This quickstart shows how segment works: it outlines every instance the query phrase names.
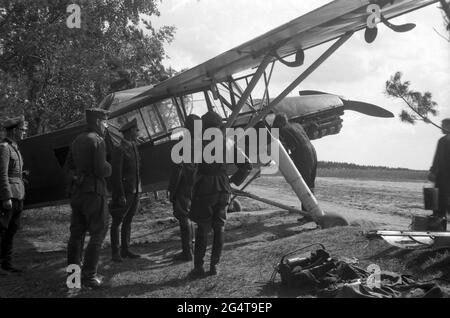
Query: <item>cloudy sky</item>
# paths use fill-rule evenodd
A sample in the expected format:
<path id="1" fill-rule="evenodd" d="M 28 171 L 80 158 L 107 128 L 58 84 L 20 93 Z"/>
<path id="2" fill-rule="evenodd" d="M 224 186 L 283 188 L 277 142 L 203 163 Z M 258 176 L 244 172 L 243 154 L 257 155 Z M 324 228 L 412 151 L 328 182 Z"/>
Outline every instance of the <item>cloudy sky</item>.
<path id="1" fill-rule="evenodd" d="M 430 91 L 439 106 L 439 116 L 434 119 L 438 122 L 450 115 L 450 44 L 440 37 L 434 29 L 445 34 L 441 12 L 436 4 L 391 21 L 395 23 L 413 22 L 418 26 L 411 32 L 398 34 L 381 25 L 377 40 L 372 44 L 365 44 L 362 31 L 357 33 L 297 89 L 314 89 L 343 95 L 350 99 L 366 101 L 382 106 L 397 115 L 402 111 L 403 104 L 384 95 L 384 83 L 397 71 L 403 71 L 405 79 L 410 80 L 413 88 L 419 91 Z M 163 0 L 160 7 L 161 17 L 152 19 L 155 26 L 174 25 L 177 29 L 174 41 L 165 48 L 170 58 L 166 60 L 165 65 L 178 69 L 193 67 L 201 63 L 331 1 L 325 0 L 303 1 L 291 0 Z M 402 123 L 397 119 L 378 119 L 347 111 L 344 117 L 344 127 L 339 135 L 326 137 L 314 142 L 320 160 L 427 170 L 431 164 L 437 141 L 441 135 L 440 131 L 430 125 L 419 123 L 414 126 Z M 292 69 L 276 66 L 271 88 L 271 97 L 279 92 L 298 76 L 302 69 Z M 328 45 L 306 51 L 306 64 L 311 63 Z"/>

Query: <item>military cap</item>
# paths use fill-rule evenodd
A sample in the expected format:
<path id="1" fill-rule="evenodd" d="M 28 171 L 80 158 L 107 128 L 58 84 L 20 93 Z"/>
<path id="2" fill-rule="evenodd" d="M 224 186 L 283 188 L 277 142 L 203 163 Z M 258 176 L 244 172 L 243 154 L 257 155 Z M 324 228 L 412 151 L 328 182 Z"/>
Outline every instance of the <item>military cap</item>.
<path id="1" fill-rule="evenodd" d="M 19 128 L 24 130 L 28 129 L 28 122 L 26 121 L 25 120 L 24 116 L 20 116 L 18 117 L 10 118 L 6 119 L 3 123 L 3 127 L 4 129 L 8 129 Z"/>
<path id="2" fill-rule="evenodd" d="M 85 110 L 86 120 L 89 121 L 98 119 L 103 120 L 107 120 L 110 112 L 106 110 L 97 108 L 91 108 Z"/>
<path id="3" fill-rule="evenodd" d="M 121 133 L 122 131 L 122 133 L 127 131 L 135 127 L 137 127 L 137 120 L 138 119 L 134 118 L 132 120 L 124 124 L 119 130 Z"/>
<path id="4" fill-rule="evenodd" d="M 450 118 L 445 118 L 447 119 L 442 120 L 442 124 L 445 125 L 446 125 L 450 124 Z"/>
<path id="5" fill-rule="evenodd" d="M 189 131 L 192 135 L 194 132 L 194 128 L 195 122 L 196 120 L 200 120 L 202 119 L 198 116 L 194 114 L 192 114 L 187 117 L 186 118 L 185 122 L 184 127 L 189 130 Z"/>
<path id="6" fill-rule="evenodd" d="M 202 116 L 203 127 L 204 129 L 213 128 L 221 128 L 223 124 L 222 121 L 222 117 L 218 114 L 212 111 L 208 111 L 205 115 Z"/>

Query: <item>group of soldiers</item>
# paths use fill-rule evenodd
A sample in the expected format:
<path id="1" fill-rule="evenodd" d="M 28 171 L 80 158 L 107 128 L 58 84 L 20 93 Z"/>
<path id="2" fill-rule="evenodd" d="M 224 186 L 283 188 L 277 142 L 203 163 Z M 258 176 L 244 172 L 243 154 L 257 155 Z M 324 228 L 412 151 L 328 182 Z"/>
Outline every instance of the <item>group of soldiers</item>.
<path id="1" fill-rule="evenodd" d="M 67 265 L 78 265 L 82 270 L 81 280 L 84 287 L 99 288 L 103 283 L 97 272 L 101 248 L 109 226 L 109 214 L 112 218 L 110 230 L 111 252 L 113 262 L 122 262 L 124 258 L 135 259 L 142 257 L 130 250 L 131 223 L 140 206 L 139 195 L 141 191 L 140 172 L 140 160 L 137 146 L 138 130 L 137 120 L 133 119 L 122 126 L 120 130 L 123 135 L 120 146 L 113 146 L 108 133 L 108 111 L 101 109 L 86 109 L 87 130 L 77 136 L 71 145 L 66 164 L 71 210 L 70 236 L 67 251 Z M 217 274 L 225 239 L 225 224 L 232 193 L 230 182 L 239 186 L 253 169 L 249 162 L 236 164 L 238 171 L 229 179 L 227 172 L 227 165 L 223 163 L 204 163 L 194 164 L 192 159 L 191 163 L 187 162 L 174 166 L 168 189 L 173 207 L 173 214 L 179 221 L 181 241 L 181 252 L 175 256 L 173 260 L 187 262 L 194 260 L 194 267 L 189 276 L 195 278 Z M 0 198 L 2 202 L 0 223 L 1 245 L 1 266 L 4 271 L 19 272 L 12 264 L 13 238 L 18 229 L 25 193 L 23 177 L 23 161 L 17 143 L 23 138 L 28 125 L 22 116 L 4 122 L 6 137 L 0 145 Z M 281 140 L 291 154 L 293 160 L 303 175 L 309 187 L 313 190 L 317 160 L 315 150 L 301 125 L 289 123 L 285 115 L 278 115 L 272 127 L 280 129 Z M 211 110 L 202 117 L 191 115 L 186 118 L 185 127 L 194 136 L 194 121 L 201 121 L 203 129 L 214 128 L 223 129 L 223 121 L 221 116 Z M 207 236 L 213 230 L 213 242 L 208 274 L 204 268 L 204 262 L 207 246 Z M 107 177 L 112 179 L 112 199 L 108 205 Z M 90 237 L 89 242 L 83 254 L 85 239 L 88 232 Z"/>
<path id="2" fill-rule="evenodd" d="M 135 259 L 142 257 L 130 250 L 131 223 L 140 206 L 139 195 L 141 191 L 139 154 L 137 146 L 138 127 L 136 118 L 126 123 L 120 129 L 123 135 L 120 145 L 113 147 L 108 136 L 108 112 L 101 109 L 87 109 L 86 114 L 87 129 L 72 142 L 66 164 L 69 180 L 70 205 L 72 210 L 67 257 L 68 265 L 79 265 L 81 269 L 81 280 L 84 287 L 99 288 L 103 283 L 97 271 L 101 248 L 109 226 L 109 214 L 113 217 L 110 230 L 112 262 L 122 262 L 124 258 Z M 249 174 L 252 168 L 249 162 L 236 164 L 238 171 L 229 179 L 225 163 L 196 163 L 192 160 L 174 166 L 168 189 L 174 215 L 179 221 L 181 241 L 181 252 L 174 257 L 175 261 L 194 262 L 194 268 L 189 274 L 193 279 L 217 274 L 225 239 L 225 224 L 232 193 L 230 182 L 240 186 Z M 6 136 L 0 144 L 0 255 L 2 272 L 21 272 L 12 263 L 12 256 L 14 236 L 19 228 L 25 194 L 23 160 L 17 144 L 27 132 L 27 123 L 22 116 L 4 121 L 3 126 Z M 278 128 L 281 141 L 310 189 L 314 192 L 317 164 L 317 154 L 301 124 L 290 123 L 284 114 L 276 115 L 272 128 Z M 450 207 L 450 118 L 443 121 L 444 136 L 440 139 L 429 177 L 440 191 L 439 208 L 434 214 L 445 219 Z M 201 120 L 203 129 L 214 128 L 223 129 L 223 120 L 217 113 L 210 111 L 201 118 L 195 115 L 188 116 L 184 126 L 194 137 L 194 123 Z M 204 260 L 208 243 L 207 236 L 213 230 L 213 241 L 208 274 L 204 268 Z M 109 204 L 106 178 L 112 177 L 112 199 Z M 84 242 L 88 232 L 90 239 L 83 256 Z M 203 141 L 203 147 L 210 142 Z"/>
<path id="3" fill-rule="evenodd" d="M 137 146 L 138 127 L 136 118 L 126 123 L 120 129 L 123 135 L 119 146 L 113 146 L 108 135 L 108 112 L 101 109 L 86 109 L 87 129 L 72 142 L 66 165 L 69 182 L 70 203 L 72 210 L 67 257 L 68 265 L 82 265 L 82 284 L 87 287 L 97 288 L 102 286 L 102 281 L 97 273 L 100 251 L 108 229 L 110 214 L 113 218 L 110 231 L 112 262 L 122 262 L 124 258 L 134 259 L 142 257 L 130 250 L 131 223 L 140 206 L 139 195 L 141 191 L 139 154 Z M 173 214 L 179 221 L 182 251 L 173 258 L 178 261 L 194 261 L 194 268 L 189 274 L 193 279 L 205 276 L 204 262 L 207 246 L 208 232 L 214 231 L 209 271 L 210 276 L 217 274 L 225 239 L 225 224 L 232 193 L 231 182 L 239 186 L 249 174 L 252 168 L 249 162 L 236 164 L 238 171 L 229 179 L 225 163 L 196 163 L 192 160 L 175 166 L 169 184 L 169 196 L 173 206 Z M 3 126 L 6 136 L 0 144 L 0 255 L 2 271 L 20 272 L 12 263 L 13 240 L 19 227 L 25 194 L 23 160 L 17 144 L 27 132 L 27 123 L 22 116 L 4 121 Z M 290 123 L 284 114 L 276 115 L 272 128 L 278 128 L 281 141 L 310 189 L 314 192 L 317 164 L 317 154 L 301 124 Z M 429 177 L 440 191 L 439 208 L 434 214 L 445 219 L 450 206 L 450 118 L 443 121 L 444 136 L 440 139 Z M 194 137 L 194 123 L 201 120 L 203 128 L 223 128 L 223 120 L 217 113 L 210 111 L 201 118 L 195 115 L 188 116 L 184 126 Z M 109 204 L 106 178 L 112 177 L 112 199 Z M 83 257 L 84 242 L 87 232 L 90 238 Z M 203 147 L 210 142 L 204 141 Z"/>

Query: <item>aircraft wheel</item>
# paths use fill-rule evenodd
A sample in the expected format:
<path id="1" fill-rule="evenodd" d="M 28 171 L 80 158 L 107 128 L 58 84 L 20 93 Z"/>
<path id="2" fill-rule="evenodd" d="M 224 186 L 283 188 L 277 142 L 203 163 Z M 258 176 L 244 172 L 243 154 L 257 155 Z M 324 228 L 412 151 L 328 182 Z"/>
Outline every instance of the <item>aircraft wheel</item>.
<path id="1" fill-rule="evenodd" d="M 242 207 L 241 202 L 236 199 L 234 199 L 230 204 L 228 208 L 228 213 L 240 212 L 242 211 Z"/>

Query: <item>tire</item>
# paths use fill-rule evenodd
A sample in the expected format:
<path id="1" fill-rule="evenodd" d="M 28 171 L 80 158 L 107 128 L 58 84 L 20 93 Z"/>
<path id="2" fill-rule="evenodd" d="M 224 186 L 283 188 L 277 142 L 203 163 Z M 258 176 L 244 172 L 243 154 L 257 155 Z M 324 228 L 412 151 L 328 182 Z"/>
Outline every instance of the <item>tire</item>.
<path id="1" fill-rule="evenodd" d="M 230 204 L 228 208 L 228 213 L 242 212 L 242 206 L 240 202 L 236 199 L 234 199 Z"/>

